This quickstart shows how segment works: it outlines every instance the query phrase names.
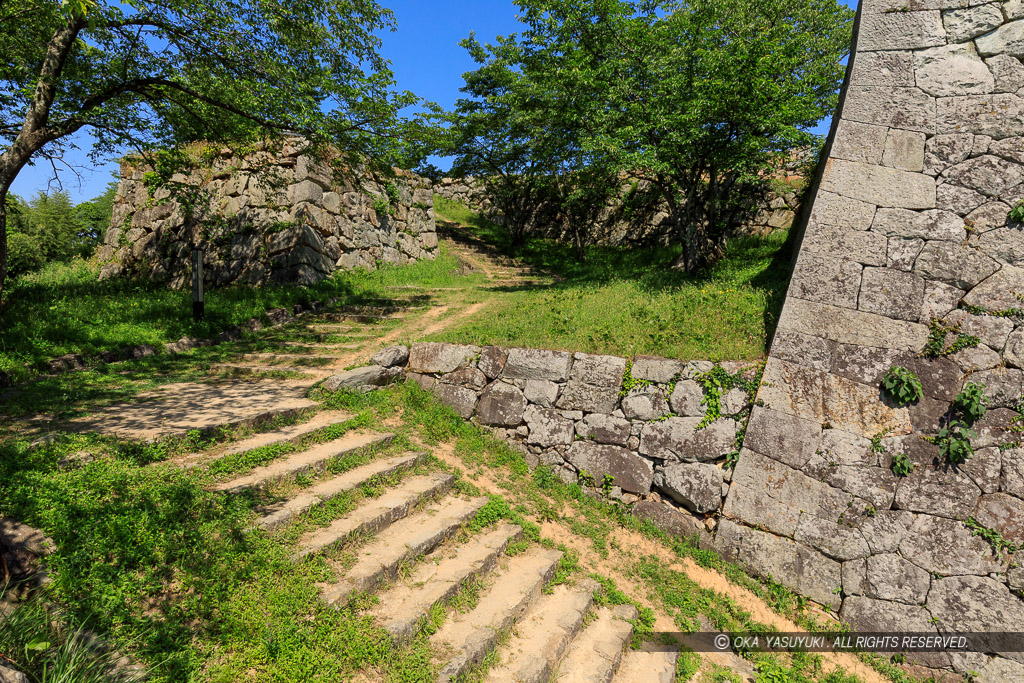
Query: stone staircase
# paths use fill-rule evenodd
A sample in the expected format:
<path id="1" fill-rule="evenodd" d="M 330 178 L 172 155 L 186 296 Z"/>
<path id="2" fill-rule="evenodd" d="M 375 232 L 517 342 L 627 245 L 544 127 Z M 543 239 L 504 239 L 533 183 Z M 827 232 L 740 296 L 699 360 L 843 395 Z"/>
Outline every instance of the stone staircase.
<path id="1" fill-rule="evenodd" d="M 427 633 L 441 681 L 467 680 L 534 682 L 674 681 L 676 653 L 629 650 L 637 611 L 632 605 L 600 606 L 594 603 L 602 588 L 594 579 L 580 578 L 552 586 L 563 552 L 525 539 L 522 528 L 503 519 L 488 525 L 473 522 L 491 498 L 460 493 L 456 477 L 426 452 L 405 452 L 392 434 L 352 429 L 333 439 L 317 442 L 324 434 L 335 434 L 350 415 L 326 411 L 303 423 L 254 436 L 211 456 L 188 456 L 177 462 L 181 467 L 206 467 L 213 474 L 226 457 L 244 463 L 246 454 L 275 445 L 291 445 L 290 452 L 257 466 L 212 477 L 210 488 L 228 495 L 252 495 L 257 503 L 253 531 L 263 530 L 289 546 L 294 562 L 327 561 L 334 578 L 317 586 L 325 603 L 359 609 L 398 645 Z M 331 505 L 331 500 L 348 496 L 345 505 Z"/>

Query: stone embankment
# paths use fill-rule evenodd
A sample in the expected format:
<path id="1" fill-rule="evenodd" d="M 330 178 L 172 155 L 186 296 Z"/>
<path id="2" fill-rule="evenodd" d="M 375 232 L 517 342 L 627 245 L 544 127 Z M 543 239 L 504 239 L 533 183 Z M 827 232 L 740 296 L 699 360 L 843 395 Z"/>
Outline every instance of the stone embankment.
<path id="1" fill-rule="evenodd" d="M 279 151 L 256 151 L 243 156 L 226 149 L 202 163 L 188 176 L 179 175 L 171 180 L 198 206 L 191 221 L 167 188 L 150 190 L 146 169 L 129 160 L 123 161 L 111 224 L 99 253 L 103 278 L 133 272 L 181 288 L 190 276 L 192 244 L 201 244 L 205 250 L 205 280 L 208 285 L 285 283 L 310 284 L 323 280 L 337 269 L 374 268 L 379 264 L 404 264 L 435 257 L 438 243 L 434 220 L 432 182 L 409 172 L 396 170 L 392 178 L 379 178 L 363 170 L 352 173 L 330 160 L 319 160 L 305 153 L 300 141 L 292 141 Z"/>
<path id="2" fill-rule="evenodd" d="M 636 511 L 687 535 L 712 530 L 731 478 L 730 459 L 735 457 L 751 406 L 747 386 L 752 387 L 757 367 L 747 363 L 688 362 L 641 356 L 631 361 L 620 357 L 519 348 L 480 347 L 440 343 L 419 343 L 412 346 L 387 348 L 373 357 L 371 365 L 336 376 L 324 383 L 327 389 L 371 387 L 394 381 L 403 373 L 455 410 L 459 415 L 489 429 L 521 450 L 530 466 L 547 465 L 566 482 L 579 481 L 636 507 Z M 715 375 L 733 377 L 741 385 L 720 393 L 705 379 Z M 672 506 L 656 505 L 661 498 Z"/>

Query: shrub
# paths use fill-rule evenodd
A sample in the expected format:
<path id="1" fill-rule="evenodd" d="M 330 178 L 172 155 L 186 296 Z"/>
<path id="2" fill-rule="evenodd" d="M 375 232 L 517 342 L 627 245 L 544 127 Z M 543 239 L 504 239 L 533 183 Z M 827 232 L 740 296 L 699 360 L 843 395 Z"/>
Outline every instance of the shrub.
<path id="1" fill-rule="evenodd" d="M 900 366 L 893 366 L 883 378 L 882 385 L 886 392 L 898 406 L 904 406 L 919 400 L 923 397 L 923 389 L 920 381 L 912 371 Z"/>
<path id="2" fill-rule="evenodd" d="M 9 233 L 7 237 L 8 241 L 8 264 L 9 274 L 13 277 L 41 268 L 45 261 L 43 253 L 38 241 L 29 235 L 22 233 Z"/>
<path id="3" fill-rule="evenodd" d="M 954 401 L 954 407 L 964 418 L 967 424 L 972 424 L 983 417 L 986 413 L 988 409 L 988 398 L 984 393 L 984 386 L 972 382 L 967 384 Z"/>

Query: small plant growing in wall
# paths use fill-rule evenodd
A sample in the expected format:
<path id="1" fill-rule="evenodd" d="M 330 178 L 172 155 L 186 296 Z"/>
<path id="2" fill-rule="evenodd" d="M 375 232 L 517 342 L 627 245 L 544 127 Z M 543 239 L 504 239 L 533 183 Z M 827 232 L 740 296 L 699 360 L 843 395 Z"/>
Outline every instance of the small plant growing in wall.
<path id="1" fill-rule="evenodd" d="M 975 453 L 969 439 L 977 437 L 976 433 L 972 430 L 961 420 L 953 418 L 946 426 L 939 430 L 935 442 L 938 446 L 943 457 L 951 464 L 958 465 L 967 461 Z"/>
<path id="2" fill-rule="evenodd" d="M 954 401 L 954 409 L 961 415 L 968 424 L 972 424 L 984 417 L 988 409 L 988 398 L 985 394 L 983 385 L 972 382 L 967 384 Z"/>
<path id="3" fill-rule="evenodd" d="M 899 477 L 905 477 L 912 473 L 914 469 L 914 465 L 906 454 L 900 453 L 895 453 L 892 459 L 891 469 L 894 474 Z"/>
<path id="4" fill-rule="evenodd" d="M 975 347 L 980 344 L 980 339 L 976 336 L 960 333 L 960 324 L 950 325 L 937 318 L 932 318 L 929 324 L 929 336 L 923 351 L 922 356 L 934 358 L 947 357 L 965 349 Z M 950 334 L 956 335 L 952 343 L 947 345 L 947 341 Z"/>
<path id="5" fill-rule="evenodd" d="M 882 379 L 882 385 L 886 392 L 897 406 L 906 406 L 923 398 L 923 388 L 919 379 L 912 371 L 900 366 L 893 366 Z"/>
<path id="6" fill-rule="evenodd" d="M 381 196 L 376 199 L 374 203 L 374 210 L 379 214 L 384 214 L 389 212 L 390 204 L 387 197 Z"/>
<path id="7" fill-rule="evenodd" d="M 1008 218 L 1011 222 L 1020 223 L 1024 223 L 1024 199 L 1015 205 L 1008 214 Z"/>

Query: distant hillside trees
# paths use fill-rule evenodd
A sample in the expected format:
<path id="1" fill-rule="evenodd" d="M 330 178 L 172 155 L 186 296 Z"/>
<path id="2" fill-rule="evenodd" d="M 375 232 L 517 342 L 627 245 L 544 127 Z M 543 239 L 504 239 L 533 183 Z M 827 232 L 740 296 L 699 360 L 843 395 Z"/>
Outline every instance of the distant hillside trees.
<path id="1" fill-rule="evenodd" d="M 587 222 L 609 194 L 600 188 L 614 183 L 620 171 L 649 180 L 671 211 L 682 252 L 675 266 L 691 272 L 720 254 L 726 234 L 742 220 L 744 192 L 797 148 L 811 145 L 816 139 L 809 131 L 834 112 L 850 46 L 853 12 L 833 0 L 520 0 L 522 32 L 483 46 L 472 36 L 463 43 L 480 67 L 465 75 L 464 97 L 446 117 L 448 152 L 456 157 L 454 172 L 481 177 L 514 242 L 520 240 L 540 197 L 557 197 L 575 241 L 584 240 Z"/>
<path id="2" fill-rule="evenodd" d="M 0 4 L 0 135 L 0 296 L 7 269 L 7 195 L 12 182 L 30 161 L 61 156 L 72 134 L 87 129 L 95 139 L 94 156 L 176 148 L 183 142 L 205 140 L 213 144 L 236 145 L 300 134 L 316 149 L 332 144 L 354 155 L 377 157 L 391 150 L 399 127 L 398 110 L 417 101 L 410 93 L 396 93 L 389 65 L 378 53 L 381 31 L 393 29 L 393 14 L 373 0 L 193 0 L 185 2 L 94 0 L 9 0 Z M 169 180 L 176 168 L 165 157 L 158 170 Z"/>

